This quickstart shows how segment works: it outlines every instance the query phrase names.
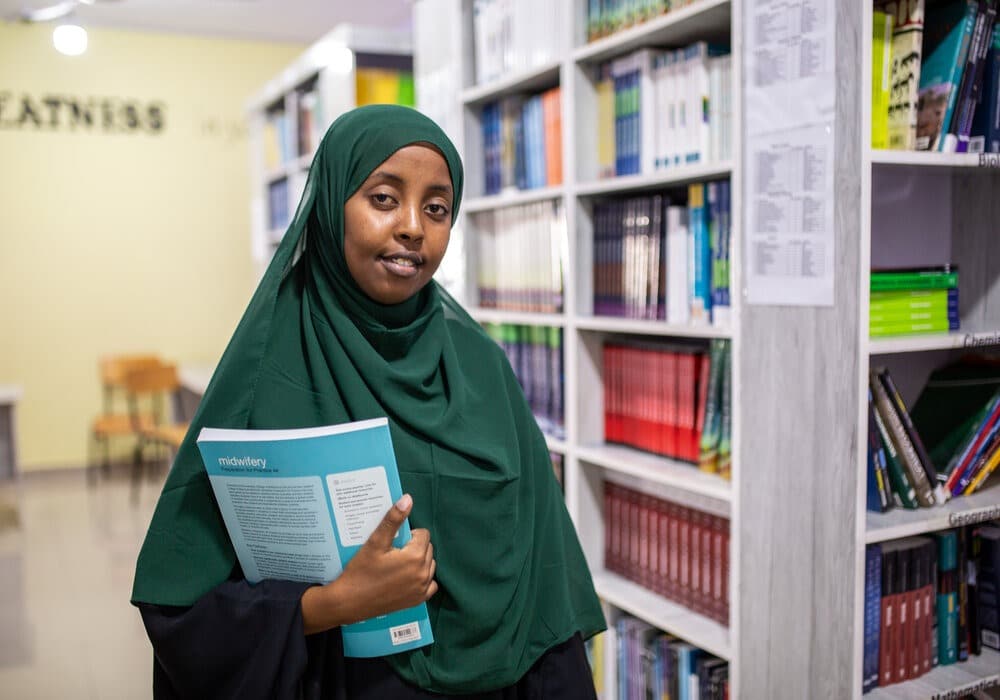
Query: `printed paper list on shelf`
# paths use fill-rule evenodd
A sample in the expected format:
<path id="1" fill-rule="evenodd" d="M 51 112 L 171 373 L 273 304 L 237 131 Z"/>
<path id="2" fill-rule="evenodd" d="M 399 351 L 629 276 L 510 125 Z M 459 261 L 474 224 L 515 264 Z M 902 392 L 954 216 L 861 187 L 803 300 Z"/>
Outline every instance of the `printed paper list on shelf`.
<path id="1" fill-rule="evenodd" d="M 832 0 L 750 0 L 747 13 L 751 20 L 747 56 L 745 159 L 748 179 L 744 213 L 747 230 L 746 287 L 748 303 L 787 305 L 833 305 L 834 224 L 832 203 L 834 192 L 833 172 L 834 156 L 833 118 L 835 103 L 833 18 L 836 10 Z"/>

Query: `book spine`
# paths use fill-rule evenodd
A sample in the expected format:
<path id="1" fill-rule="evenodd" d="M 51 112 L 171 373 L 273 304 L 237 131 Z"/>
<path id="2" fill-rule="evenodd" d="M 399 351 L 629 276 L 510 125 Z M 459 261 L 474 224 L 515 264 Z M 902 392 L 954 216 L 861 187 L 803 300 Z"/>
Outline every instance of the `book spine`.
<path id="1" fill-rule="evenodd" d="M 879 439 L 886 456 L 887 467 L 893 492 L 900 500 L 902 506 L 908 509 L 913 509 L 918 506 L 915 490 L 901 463 L 900 458 L 886 426 L 877 408 L 873 413 L 879 435 Z"/>
<path id="2" fill-rule="evenodd" d="M 917 430 L 912 421 L 906 406 L 887 368 L 880 368 L 877 373 L 879 379 L 882 383 L 890 400 L 893 404 L 902 423 L 907 436 L 912 444 L 929 482 L 933 490 L 936 501 L 942 503 L 946 501 L 945 491 L 938 481 L 938 475 Z"/>
<path id="3" fill-rule="evenodd" d="M 870 382 L 877 409 L 881 415 L 889 432 L 890 439 L 894 442 L 897 452 L 901 457 L 901 461 L 916 492 L 918 502 L 923 506 L 930 506 L 935 504 L 935 496 L 918 456 L 904 429 L 903 425 L 878 377 L 873 372 Z"/>

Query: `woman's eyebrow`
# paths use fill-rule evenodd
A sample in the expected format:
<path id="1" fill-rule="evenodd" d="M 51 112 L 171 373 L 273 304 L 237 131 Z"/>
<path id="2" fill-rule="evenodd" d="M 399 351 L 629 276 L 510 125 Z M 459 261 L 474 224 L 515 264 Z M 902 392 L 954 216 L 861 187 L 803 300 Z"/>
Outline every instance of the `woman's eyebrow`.
<path id="1" fill-rule="evenodd" d="M 370 180 L 378 180 L 387 181 L 397 186 L 401 186 L 405 184 L 405 179 L 401 176 L 388 171 L 381 170 L 374 173 L 370 176 Z M 452 188 L 450 184 L 438 183 L 427 186 L 428 191 L 435 192 L 450 196 L 452 195 Z"/>

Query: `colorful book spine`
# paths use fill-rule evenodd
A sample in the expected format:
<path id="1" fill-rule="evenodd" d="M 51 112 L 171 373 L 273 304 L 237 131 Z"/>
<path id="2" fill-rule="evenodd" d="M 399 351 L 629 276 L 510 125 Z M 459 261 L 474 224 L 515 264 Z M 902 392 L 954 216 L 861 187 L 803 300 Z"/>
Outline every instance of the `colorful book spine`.
<path id="1" fill-rule="evenodd" d="M 892 38 L 893 16 L 885 12 L 875 11 L 873 15 L 872 59 L 872 118 L 871 149 L 888 149 L 888 121 L 890 98 L 892 59 Z"/>

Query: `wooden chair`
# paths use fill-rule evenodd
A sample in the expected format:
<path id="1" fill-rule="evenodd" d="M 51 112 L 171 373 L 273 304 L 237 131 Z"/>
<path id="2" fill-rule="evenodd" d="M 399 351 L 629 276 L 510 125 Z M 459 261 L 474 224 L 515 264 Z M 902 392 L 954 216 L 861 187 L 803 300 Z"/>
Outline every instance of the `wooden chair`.
<path id="1" fill-rule="evenodd" d="M 133 501 L 138 499 L 145 458 L 145 451 L 147 447 L 165 448 L 168 452 L 168 461 L 179 449 L 189 427 L 189 423 L 176 423 L 168 418 L 169 402 L 180 388 L 180 384 L 176 366 L 171 364 L 134 369 L 126 374 L 124 381 L 133 428 L 138 435 L 133 457 L 132 494 Z M 152 416 L 151 422 L 144 419 L 148 415 Z"/>
<path id="2" fill-rule="evenodd" d="M 99 467 L 106 476 L 110 470 L 111 454 L 111 444 L 114 439 L 129 438 L 139 439 L 136 425 L 151 425 L 154 421 L 152 415 L 148 413 L 137 417 L 131 415 L 125 402 L 125 377 L 128 373 L 139 369 L 155 367 L 163 364 L 160 358 L 151 354 L 127 354 L 102 357 L 99 361 L 99 375 L 102 388 L 102 412 L 92 420 L 90 428 L 90 438 L 88 452 L 88 481 L 92 484 L 96 483 L 97 471 Z M 97 452 L 102 452 L 102 457 L 98 459 Z"/>

